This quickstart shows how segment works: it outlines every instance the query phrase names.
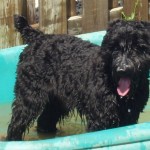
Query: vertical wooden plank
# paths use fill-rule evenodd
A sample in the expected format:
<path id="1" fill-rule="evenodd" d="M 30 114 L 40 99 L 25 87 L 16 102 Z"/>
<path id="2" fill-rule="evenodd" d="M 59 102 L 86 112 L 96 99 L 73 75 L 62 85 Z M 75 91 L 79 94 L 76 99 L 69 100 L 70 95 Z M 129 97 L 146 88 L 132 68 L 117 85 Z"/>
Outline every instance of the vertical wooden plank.
<path id="1" fill-rule="evenodd" d="M 67 18 L 71 17 L 76 15 L 76 1 L 74 0 L 68 0 L 66 1 L 67 3 Z"/>
<path id="2" fill-rule="evenodd" d="M 118 6 L 118 0 L 113 0 L 113 8 L 119 7 Z"/>
<path id="3" fill-rule="evenodd" d="M 18 0 L 0 0 L 0 49 L 9 47 L 17 45 L 19 45 L 21 44 L 20 35 L 19 33 L 15 31 L 14 27 L 14 23 L 13 20 L 14 14 L 21 14 L 22 10 L 22 1 Z"/>
<path id="4" fill-rule="evenodd" d="M 138 20 L 143 20 L 147 21 L 148 19 L 148 0 L 141 0 L 142 4 L 142 7 L 139 5 L 137 9 L 136 18 Z M 124 12 L 126 16 L 131 16 L 131 13 L 134 11 L 135 3 L 137 0 L 131 0 L 133 1 L 129 0 L 124 0 Z"/>
<path id="5" fill-rule="evenodd" d="M 113 0 L 109 0 L 108 4 L 108 8 L 109 10 L 113 8 Z"/>
<path id="6" fill-rule="evenodd" d="M 130 16 L 133 11 L 135 3 L 136 0 L 131 0 L 133 1 L 129 0 L 124 0 L 124 3 L 123 10 L 126 16 Z"/>
<path id="7" fill-rule="evenodd" d="M 141 0 L 142 2 L 142 6 L 140 10 L 141 12 L 141 19 L 147 21 L 148 21 L 148 17 L 149 7 L 148 8 L 149 4 L 148 6 L 148 0 Z"/>
<path id="8" fill-rule="evenodd" d="M 54 33 L 56 34 L 67 33 L 67 21 L 66 4 L 66 0 L 39 0 L 40 16 L 40 20 L 39 22 L 40 26 L 40 30 L 41 30 L 46 33 Z"/>
<path id="9" fill-rule="evenodd" d="M 91 32 L 106 29 L 108 21 L 108 0 L 83 0 L 83 12 L 82 25 L 82 29 L 83 33 Z"/>
<path id="10" fill-rule="evenodd" d="M 114 8 L 118 7 L 118 0 L 109 0 L 108 3 L 109 10 Z"/>
<path id="11" fill-rule="evenodd" d="M 22 0 L 22 1 L 21 5 L 22 3 L 21 8 L 23 8 L 21 12 L 21 15 L 27 18 L 27 0 Z"/>
<path id="12" fill-rule="evenodd" d="M 35 6 L 35 0 L 27 0 L 27 16 L 29 24 L 35 24 L 36 22 L 36 21 L 35 18 L 36 20 L 35 14 L 36 16 L 36 12 L 34 11 L 36 11 Z"/>

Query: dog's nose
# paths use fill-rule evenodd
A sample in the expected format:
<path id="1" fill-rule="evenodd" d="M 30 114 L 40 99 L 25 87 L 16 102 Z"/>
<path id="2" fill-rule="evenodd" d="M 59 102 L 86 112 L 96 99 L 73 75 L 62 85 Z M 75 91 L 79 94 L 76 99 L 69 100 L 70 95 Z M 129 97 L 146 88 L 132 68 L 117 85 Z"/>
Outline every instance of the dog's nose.
<path id="1" fill-rule="evenodd" d="M 122 55 L 122 56 L 117 63 L 117 65 L 116 72 L 119 73 L 127 73 L 131 72 L 133 66 L 131 62 L 128 58 L 127 55 Z"/>
<path id="2" fill-rule="evenodd" d="M 118 67 L 117 70 L 117 72 L 125 72 L 126 71 L 125 67 Z"/>
<path id="3" fill-rule="evenodd" d="M 123 65 L 121 66 L 120 66 L 116 69 L 117 73 L 126 73 L 124 72 L 129 73 L 131 71 L 131 67 L 130 69 L 129 65 Z"/>
<path id="4" fill-rule="evenodd" d="M 117 67 L 117 72 L 122 72 L 126 71 L 126 67 L 127 69 L 126 65 L 122 65 Z"/>

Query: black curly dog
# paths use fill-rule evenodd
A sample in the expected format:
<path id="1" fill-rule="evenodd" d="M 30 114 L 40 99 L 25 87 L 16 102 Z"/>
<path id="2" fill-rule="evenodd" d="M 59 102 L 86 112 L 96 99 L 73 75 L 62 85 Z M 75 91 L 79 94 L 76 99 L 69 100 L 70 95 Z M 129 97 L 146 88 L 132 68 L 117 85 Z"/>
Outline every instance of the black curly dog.
<path id="1" fill-rule="evenodd" d="M 7 140 L 22 140 L 24 133 L 37 118 L 37 130 L 40 132 L 56 132 L 56 123 L 61 120 L 76 108 L 81 117 L 84 115 L 87 121 L 87 131 L 94 131 L 128 125 L 137 123 L 140 112 L 142 112 L 148 100 L 149 92 L 149 83 L 148 79 L 150 64 L 150 33 L 149 35 L 150 23 L 139 21 L 128 21 L 118 20 L 110 23 L 103 41 L 101 47 L 82 40 L 76 37 L 68 35 L 61 35 L 45 34 L 30 27 L 24 17 L 15 14 L 15 26 L 20 33 L 28 45 L 22 53 L 21 53 L 18 65 L 16 82 L 15 87 L 15 100 L 12 106 L 12 117 L 8 129 Z"/>

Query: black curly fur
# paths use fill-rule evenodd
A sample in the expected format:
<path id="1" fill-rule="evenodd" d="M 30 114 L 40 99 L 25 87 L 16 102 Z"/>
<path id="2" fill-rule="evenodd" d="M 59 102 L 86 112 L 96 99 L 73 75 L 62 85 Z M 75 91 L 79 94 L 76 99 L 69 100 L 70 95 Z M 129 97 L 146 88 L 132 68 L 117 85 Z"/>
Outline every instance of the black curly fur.
<path id="1" fill-rule="evenodd" d="M 29 44 L 22 53 L 21 53 L 17 71 L 17 76 L 15 88 L 15 100 L 12 107 L 12 117 L 8 129 L 7 140 L 21 140 L 26 130 L 35 120 L 37 118 L 38 131 L 43 132 L 56 132 L 56 123 L 67 115 L 76 108 L 80 116 L 85 115 L 87 122 L 87 131 L 93 131 L 128 125 L 137 123 L 139 116 L 147 102 L 149 93 L 148 71 L 150 66 L 150 46 L 149 23 L 144 22 L 126 21 L 118 20 L 110 24 L 101 46 L 100 47 L 73 36 L 65 35 L 45 35 L 41 32 L 35 30 L 30 27 L 24 17 L 15 15 L 15 26 L 22 35 L 23 39 Z M 122 77 L 128 77 L 131 81 L 131 88 L 128 94 L 121 98 L 117 93 L 118 80 Z"/>

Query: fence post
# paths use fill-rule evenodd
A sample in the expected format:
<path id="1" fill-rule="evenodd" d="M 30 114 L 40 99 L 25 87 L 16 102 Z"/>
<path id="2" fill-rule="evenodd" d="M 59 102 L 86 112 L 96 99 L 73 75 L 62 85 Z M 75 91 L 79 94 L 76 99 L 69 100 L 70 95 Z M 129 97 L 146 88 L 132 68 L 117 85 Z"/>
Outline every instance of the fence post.
<path id="1" fill-rule="evenodd" d="M 14 14 L 22 14 L 22 6 L 21 8 L 23 1 L 24 0 L 1 0 L 0 9 L 0 49 L 5 48 L 11 47 L 13 46 L 20 45 L 22 43 L 20 38 L 20 34 L 19 33 L 15 31 L 14 27 L 14 23 L 13 18 L 14 18 Z"/>
<path id="2" fill-rule="evenodd" d="M 29 24 L 35 24 L 36 22 L 36 11 L 35 4 L 35 0 L 27 0 L 26 4 L 27 6 L 27 13 L 26 11 L 27 15 L 26 13 L 27 17 Z"/>
<path id="3" fill-rule="evenodd" d="M 118 0 L 109 0 L 108 4 L 109 10 L 114 8 L 118 7 Z"/>
<path id="4" fill-rule="evenodd" d="M 108 7 L 108 0 L 83 0 L 83 12 L 82 25 L 82 29 L 83 33 L 91 32 L 101 30 L 106 29 L 108 21 L 108 12 L 109 14 Z"/>
<path id="5" fill-rule="evenodd" d="M 142 7 L 138 7 L 138 13 L 136 14 L 136 18 L 139 19 L 147 21 L 148 19 L 148 0 L 141 0 L 142 4 Z M 135 5 L 135 2 L 138 0 L 131 0 L 133 1 L 129 0 L 124 0 L 124 11 L 125 15 L 130 16 L 134 9 Z"/>
<path id="6" fill-rule="evenodd" d="M 76 14 L 76 1 L 74 0 L 67 0 L 67 18 L 72 17 L 70 16 L 75 16 Z"/>
<path id="7" fill-rule="evenodd" d="M 66 4 L 66 0 L 39 0 L 39 6 L 40 22 L 39 20 L 40 30 L 41 30 L 46 33 L 54 33 L 56 34 L 67 33 L 67 19 Z"/>

